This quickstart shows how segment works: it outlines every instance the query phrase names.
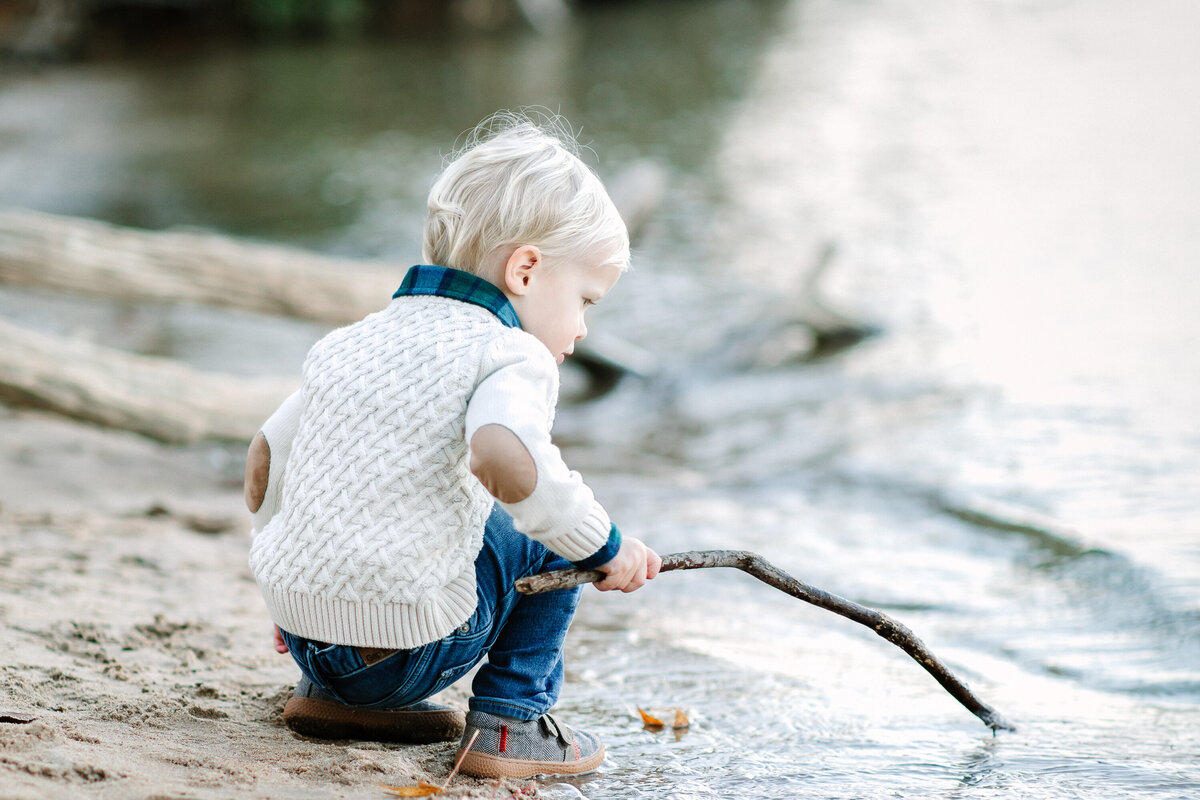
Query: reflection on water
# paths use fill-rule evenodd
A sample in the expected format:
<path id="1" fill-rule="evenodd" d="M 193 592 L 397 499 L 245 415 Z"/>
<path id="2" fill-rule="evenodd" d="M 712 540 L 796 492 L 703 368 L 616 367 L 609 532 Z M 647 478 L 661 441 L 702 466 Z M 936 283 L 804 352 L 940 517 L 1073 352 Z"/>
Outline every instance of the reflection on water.
<path id="1" fill-rule="evenodd" d="M 572 782 L 586 797 L 859 797 L 1179 798 L 1200 795 L 1200 365 L 1200 238 L 1191 216 L 1200 182 L 1200 74 L 1190 67 L 1200 41 L 1197 7 L 1172 0 L 1038 4 L 1009 0 L 922 3 L 643 3 L 589 11 L 565 37 L 225 52 L 191 63 L 77 67 L 9 80 L 0 98 L 0 188 L 6 202 L 148 226 L 197 225 L 353 254 L 412 260 L 425 187 L 453 137 L 495 108 L 534 102 L 563 110 L 595 144 L 601 173 L 650 157 L 668 173 L 667 202 L 638 245 L 637 269 L 620 283 L 592 327 L 616 329 L 663 359 L 664 374 L 560 415 L 559 434 L 624 528 L 666 551 L 717 548 L 754 549 L 803 580 L 894 613 L 1021 730 L 995 738 L 904 654 L 864 629 L 728 570 L 668 575 L 633 597 L 588 596 L 572 639 L 571 685 L 563 712 L 595 727 L 610 745 L 604 772 Z M 805 266 L 826 239 L 840 248 L 827 288 L 838 304 L 882 325 L 885 334 L 824 363 L 753 370 L 722 353 L 785 318 Z M 314 329 L 245 318 L 197 338 L 209 312 L 130 311 L 166 338 L 154 346 L 212 365 L 292 371 Z M 57 314 L 139 347 L 112 317 L 39 297 L 31 325 Z M 642 730 L 635 706 L 683 706 L 694 723 L 682 737 Z M 255 325 L 276 344 L 256 358 L 240 341 Z M 4 291 L 0 311 L 16 316 L 33 305 Z"/>
<path id="2" fill-rule="evenodd" d="M 692 171 L 712 158 L 721 115 L 743 90 L 781 2 L 654 3 L 632 12 L 596 10 L 561 37 L 457 38 L 436 35 L 402 42 L 230 49 L 201 60 L 143 62 L 62 69 L 9 82 L 0 95 L 0 114 L 7 146 L 0 156 L 4 203 L 87 216 L 148 228 L 192 225 L 368 255 L 410 254 L 419 231 L 424 197 L 443 156 L 462 132 L 496 109 L 538 104 L 561 112 L 583 129 L 582 142 L 596 141 L 605 173 L 631 158 L 655 157 Z"/>

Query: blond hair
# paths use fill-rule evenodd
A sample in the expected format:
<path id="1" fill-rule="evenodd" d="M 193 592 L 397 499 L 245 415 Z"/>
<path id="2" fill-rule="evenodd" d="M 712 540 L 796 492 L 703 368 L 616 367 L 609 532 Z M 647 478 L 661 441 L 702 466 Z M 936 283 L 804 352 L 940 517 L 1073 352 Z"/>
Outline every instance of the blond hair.
<path id="1" fill-rule="evenodd" d="M 530 244 L 540 248 L 550 264 L 558 260 L 598 259 L 597 264 L 613 264 L 624 271 L 629 261 L 629 242 L 626 227 L 598 176 L 580 160 L 575 136 L 562 117 L 546 112 L 526 110 L 493 114 L 469 133 L 467 143 L 447 166 L 430 189 L 422 250 L 424 262 L 482 275 L 490 255 L 500 248 Z"/>

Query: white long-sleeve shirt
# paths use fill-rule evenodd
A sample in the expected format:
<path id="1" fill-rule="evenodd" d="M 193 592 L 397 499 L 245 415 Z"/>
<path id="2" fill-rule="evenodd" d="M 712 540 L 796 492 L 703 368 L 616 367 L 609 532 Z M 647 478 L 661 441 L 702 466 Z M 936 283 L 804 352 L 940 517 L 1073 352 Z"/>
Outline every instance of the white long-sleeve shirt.
<path id="1" fill-rule="evenodd" d="M 469 292 L 441 296 L 440 291 L 400 293 L 386 309 L 328 335 L 314 346 L 305 362 L 302 386 L 262 427 L 272 454 L 266 496 L 256 515 L 249 562 L 274 621 L 283 629 L 314 640 L 368 647 L 411 648 L 445 637 L 470 616 L 476 607 L 474 561 L 481 547 L 484 524 L 495 500 L 469 470 L 468 443 L 476 430 L 492 423 L 513 431 L 528 451 L 538 471 L 534 492 L 520 502 L 500 504 L 514 517 L 515 527 L 570 561 L 591 562 L 611 551 L 616 528 L 579 475 L 567 468 L 549 436 L 559 387 L 555 360 L 536 338 L 505 321 L 516 317 L 495 313 L 503 293 L 473 276 L 442 269 Z"/>

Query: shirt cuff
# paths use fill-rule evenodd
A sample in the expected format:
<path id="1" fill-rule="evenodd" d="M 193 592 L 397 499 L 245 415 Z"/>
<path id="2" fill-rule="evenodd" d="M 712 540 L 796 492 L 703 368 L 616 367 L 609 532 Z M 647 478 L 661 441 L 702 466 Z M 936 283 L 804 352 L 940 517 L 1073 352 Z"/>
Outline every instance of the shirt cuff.
<path id="1" fill-rule="evenodd" d="M 588 570 L 593 569 L 609 562 L 616 556 L 620 549 L 622 540 L 620 532 L 616 526 L 612 524 L 607 543 L 599 550 L 584 560 L 572 562 L 577 568 Z"/>

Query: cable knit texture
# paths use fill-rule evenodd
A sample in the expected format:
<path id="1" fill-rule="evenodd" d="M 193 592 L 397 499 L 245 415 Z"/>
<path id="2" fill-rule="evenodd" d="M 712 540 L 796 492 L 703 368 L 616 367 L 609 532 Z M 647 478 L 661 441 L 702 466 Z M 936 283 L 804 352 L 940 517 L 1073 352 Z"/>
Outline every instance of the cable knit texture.
<path id="1" fill-rule="evenodd" d="M 476 605 L 474 561 L 481 547 L 484 525 L 494 500 L 469 471 L 468 434 L 484 424 L 500 424 L 516 432 L 532 455 L 539 472 L 534 494 L 517 504 L 506 505 L 518 528 L 570 560 L 582 560 L 605 546 L 611 525 L 606 514 L 576 473 L 568 471 L 549 436 L 558 389 L 557 367 L 547 350 L 531 334 L 506 326 L 485 308 L 448 298 L 400 296 L 384 310 L 328 335 L 309 351 L 299 400 L 289 399 L 263 429 L 273 454 L 268 494 L 282 486 L 277 513 L 264 523 L 258 514 L 249 561 L 275 623 L 294 634 L 331 643 L 408 649 L 445 637 L 472 615 Z M 283 475 L 276 474 L 275 453 L 288 453 Z"/>

